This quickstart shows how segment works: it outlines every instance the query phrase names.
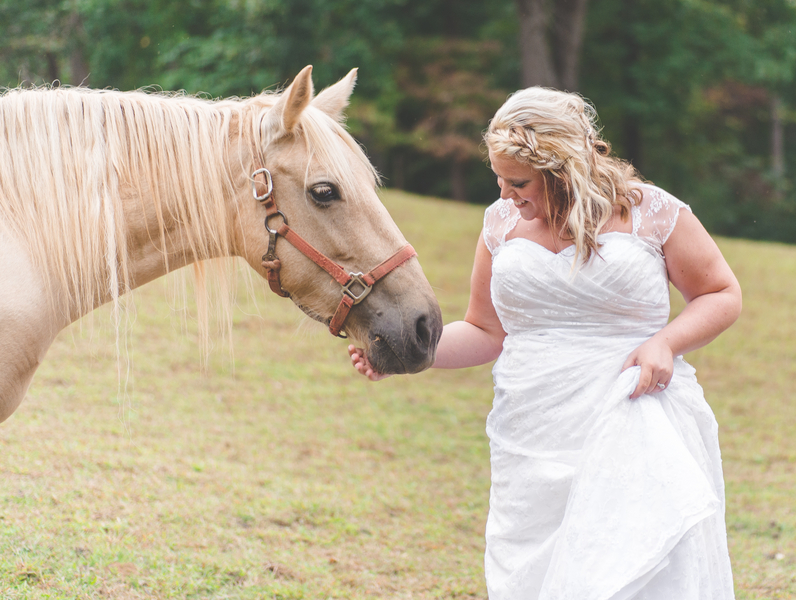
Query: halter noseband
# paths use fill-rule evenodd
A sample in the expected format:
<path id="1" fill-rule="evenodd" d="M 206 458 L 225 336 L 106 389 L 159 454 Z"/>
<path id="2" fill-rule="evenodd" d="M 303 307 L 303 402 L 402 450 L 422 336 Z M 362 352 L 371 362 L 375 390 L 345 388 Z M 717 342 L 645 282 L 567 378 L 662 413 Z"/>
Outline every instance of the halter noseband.
<path id="1" fill-rule="evenodd" d="M 342 287 L 342 298 L 329 324 L 329 330 L 334 336 L 345 337 L 341 332 L 346 319 L 352 307 L 361 302 L 369 293 L 376 282 L 418 254 L 408 243 L 390 257 L 367 273 L 351 273 L 316 249 L 287 225 L 287 217 L 276 207 L 271 172 L 265 168 L 258 168 L 251 176 L 253 195 L 266 209 L 265 227 L 269 235 L 269 244 L 267 252 L 262 258 L 262 263 L 267 273 L 267 280 L 272 291 L 282 297 L 290 297 L 289 293 L 282 289 L 280 278 L 281 262 L 276 255 L 276 246 L 277 236 L 281 235 L 297 249 L 332 276 Z M 260 195 L 257 191 L 257 175 L 262 175 L 265 180 L 266 191 Z M 269 227 L 269 220 L 277 216 L 281 218 L 281 224 L 275 228 Z M 361 291 L 352 289 L 355 285 L 361 287 Z"/>

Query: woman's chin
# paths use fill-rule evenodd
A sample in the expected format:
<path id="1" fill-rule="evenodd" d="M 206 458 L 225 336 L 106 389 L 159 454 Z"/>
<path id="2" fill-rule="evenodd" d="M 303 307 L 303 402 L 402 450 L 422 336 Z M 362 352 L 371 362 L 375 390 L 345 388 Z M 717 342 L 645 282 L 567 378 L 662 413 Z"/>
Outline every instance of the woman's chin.
<path id="1" fill-rule="evenodd" d="M 527 202 L 517 207 L 520 215 L 523 220 L 530 221 L 542 217 L 543 215 L 539 209 L 535 206 L 529 202 Z"/>

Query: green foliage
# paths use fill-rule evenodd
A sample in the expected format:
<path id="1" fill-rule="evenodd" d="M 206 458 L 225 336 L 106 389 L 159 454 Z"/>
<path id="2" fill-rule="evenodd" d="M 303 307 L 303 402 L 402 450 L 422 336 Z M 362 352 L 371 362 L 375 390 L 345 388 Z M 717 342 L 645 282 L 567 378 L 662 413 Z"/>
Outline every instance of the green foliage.
<path id="1" fill-rule="evenodd" d="M 500 57 L 500 45 L 492 41 L 482 41 L 425 37 L 412 39 L 401 54 L 395 72 L 395 81 L 401 94 L 396 97 L 393 120 L 389 121 L 392 131 L 382 138 L 372 131 L 368 113 L 362 113 L 369 105 L 355 105 L 351 113 L 360 118 L 356 128 L 362 131 L 360 137 L 371 150 L 391 160 L 390 177 L 401 188 L 409 178 L 403 167 L 417 155 L 428 157 L 428 164 L 442 172 L 449 172 L 449 181 L 437 176 L 437 183 L 446 186 L 436 190 L 442 194 L 447 192 L 460 200 L 468 199 L 468 186 L 464 185 L 467 169 L 483 175 L 481 136 L 484 125 L 506 98 L 506 93 L 493 86 L 490 68 Z M 379 115 L 377 110 L 370 115 Z"/>
<path id="2" fill-rule="evenodd" d="M 348 114 L 351 131 L 364 143 L 389 186 L 488 203 L 498 194 L 490 172 L 481 163 L 480 135 L 493 111 L 519 84 L 520 64 L 516 7 L 512 0 L 427 0 L 190 0 L 179 3 L 161 0 L 0 0 L 0 85 L 53 82 L 128 89 L 151 85 L 213 96 L 248 95 L 285 85 L 305 64 L 313 64 L 318 88 L 331 84 L 353 67 L 360 67 L 359 85 Z M 796 242 L 796 5 L 793 0 L 604 0 L 589 2 L 581 60 L 579 91 L 597 105 L 607 137 L 619 155 L 632 160 L 645 176 L 689 202 L 712 232 Z M 774 137 L 784 140 L 775 148 Z"/>
<path id="3" fill-rule="evenodd" d="M 613 141 L 618 154 L 631 159 L 644 175 L 689 202 L 706 225 L 714 232 L 749 237 L 796 241 L 796 195 L 792 194 L 796 151 L 792 111 L 786 122 L 791 137 L 784 148 L 791 173 L 775 178 L 771 165 L 771 106 L 773 97 L 796 98 L 793 81 L 796 53 L 796 6 L 786 0 L 771 0 L 767 2 L 717 2 L 674 0 L 628 0 L 592 4 L 588 23 L 582 83 L 584 93 L 598 106 L 607 138 Z"/>

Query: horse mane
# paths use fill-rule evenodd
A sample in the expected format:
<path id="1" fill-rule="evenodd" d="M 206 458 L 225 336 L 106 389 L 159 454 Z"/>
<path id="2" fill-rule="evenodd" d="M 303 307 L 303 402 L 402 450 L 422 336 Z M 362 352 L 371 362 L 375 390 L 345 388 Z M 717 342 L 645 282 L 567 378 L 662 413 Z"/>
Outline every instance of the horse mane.
<path id="1" fill-rule="evenodd" d="M 123 200 L 152 201 L 161 233 L 166 233 L 170 222 L 184 223 L 188 244 L 198 261 L 232 254 L 228 202 L 234 192 L 234 182 L 252 166 L 243 162 L 257 147 L 263 153 L 270 141 L 261 127 L 263 116 L 280 96 L 272 92 L 244 99 L 211 100 L 180 94 L 42 87 L 5 90 L 0 96 L 0 220 L 26 245 L 35 268 L 47 273 L 67 297 L 54 298 L 58 310 L 86 314 L 92 310 L 98 298 L 110 299 L 118 312 L 121 294 L 135 287 L 129 272 L 130 245 L 123 215 Z M 300 132 L 311 152 L 348 187 L 353 185 L 353 175 L 334 149 L 342 138 L 377 178 L 375 172 L 357 143 L 338 123 L 311 106 L 302 114 Z M 197 303 L 202 311 L 205 265 L 197 261 L 194 270 L 197 280 Z M 240 151 L 231 153 L 234 144 Z"/>

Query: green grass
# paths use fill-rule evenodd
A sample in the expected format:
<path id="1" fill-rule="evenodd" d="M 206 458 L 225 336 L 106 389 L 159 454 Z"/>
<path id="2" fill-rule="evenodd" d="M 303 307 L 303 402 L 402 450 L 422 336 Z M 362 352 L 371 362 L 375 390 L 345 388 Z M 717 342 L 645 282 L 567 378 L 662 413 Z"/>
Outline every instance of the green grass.
<path id="1" fill-rule="evenodd" d="M 348 598 L 486 598 L 482 569 L 483 533 L 488 503 L 489 467 L 484 422 L 492 402 L 490 367 L 455 372 L 437 371 L 370 384 L 350 369 L 345 343 L 303 318 L 290 302 L 276 297 L 258 284 L 254 300 L 242 295 L 233 318 L 234 362 L 222 346 L 213 352 L 203 374 L 195 325 L 174 309 L 162 280 L 136 292 L 137 309 L 127 354 L 133 363 L 126 390 L 119 393 L 113 330 L 107 309 L 95 313 L 94 326 L 74 326 L 58 337 L 19 411 L 0 428 L 0 598 L 250 598 L 299 599 Z M 745 311 L 739 322 L 712 345 L 690 356 L 719 421 L 727 489 L 727 521 L 738 599 L 796 598 L 796 403 L 791 402 L 795 364 L 796 248 L 743 241 L 719 240 L 745 291 Z M 467 303 L 471 260 L 481 221 L 482 208 L 385 192 L 385 203 L 416 250 L 441 303 L 446 322 L 462 317 Z"/>

